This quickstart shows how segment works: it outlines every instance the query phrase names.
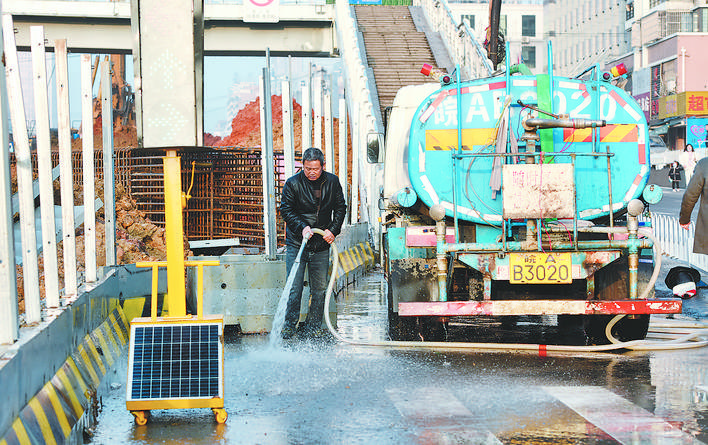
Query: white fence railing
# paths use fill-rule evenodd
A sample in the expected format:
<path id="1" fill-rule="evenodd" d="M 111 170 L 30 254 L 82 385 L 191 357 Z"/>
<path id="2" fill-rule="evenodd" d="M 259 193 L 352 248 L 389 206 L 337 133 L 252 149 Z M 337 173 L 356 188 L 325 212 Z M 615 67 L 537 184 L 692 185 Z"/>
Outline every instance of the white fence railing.
<path id="1" fill-rule="evenodd" d="M 695 230 L 695 226 L 692 222 L 688 231 L 681 227 L 677 218 L 669 215 L 653 214 L 652 222 L 654 233 L 658 240 L 665 255 L 688 263 L 692 266 L 704 270 L 708 270 L 708 255 L 693 253 L 693 246 Z"/>
<path id="2" fill-rule="evenodd" d="M 24 320 L 28 325 L 46 321 L 72 302 L 88 287 L 98 281 L 96 266 L 95 211 L 91 206 L 94 202 L 95 175 L 85 174 L 94 171 L 92 163 L 83 165 L 84 277 L 77 276 L 77 252 L 75 231 L 81 219 L 74 205 L 73 176 L 69 106 L 67 51 L 65 38 L 54 42 L 58 129 L 58 140 L 62 222 L 56 223 L 53 183 L 49 120 L 51 109 L 48 97 L 53 85 L 47 79 L 45 38 L 44 27 L 36 26 L 31 27 L 32 49 L 32 82 L 31 86 L 37 118 L 38 195 L 34 194 L 32 159 L 27 129 L 22 86 L 12 15 L 3 15 L 0 41 L 3 45 L 4 75 L 5 82 L 0 82 L 0 96 L 7 96 L 10 120 L 3 109 L 0 113 L 0 150 L 2 173 L 1 199 L 8 204 L 12 202 L 9 169 L 8 125 L 11 121 L 16 164 L 20 243 L 17 248 L 21 262 L 16 256 L 12 205 L 8 205 L 0 226 L 0 330 L 0 344 L 10 344 L 19 338 L 19 318 L 16 265 L 22 264 L 22 295 L 24 299 Z M 91 55 L 81 54 L 82 128 L 93 128 L 93 108 Z M 110 241 L 115 231 L 115 220 L 108 209 L 114 209 L 113 181 L 105 180 L 104 187 L 106 248 L 104 265 L 115 266 L 115 243 Z M 101 65 L 104 104 L 103 135 L 112 134 L 112 109 L 110 105 L 110 64 L 105 60 Z M 82 156 L 85 163 L 94 159 L 93 131 L 83 132 Z M 104 179 L 112 176 L 112 168 L 113 144 L 104 141 Z M 63 284 L 59 277 L 58 256 L 56 238 L 61 233 L 64 275 Z M 41 252 L 43 259 L 44 302 L 42 297 L 38 259 Z M 34 204 L 36 195 L 40 198 L 40 211 L 38 220 Z M 41 222 L 41 230 L 37 230 L 37 221 Z"/>
<path id="3" fill-rule="evenodd" d="M 412 5 L 422 7 L 424 11 L 429 24 L 434 31 L 440 33 L 443 40 L 454 63 L 460 65 L 463 73 L 467 75 L 469 79 L 474 79 L 492 76 L 493 69 L 480 44 L 476 41 L 470 28 L 464 21 L 458 24 L 446 0 L 439 1 L 421 0 L 414 0 Z"/>

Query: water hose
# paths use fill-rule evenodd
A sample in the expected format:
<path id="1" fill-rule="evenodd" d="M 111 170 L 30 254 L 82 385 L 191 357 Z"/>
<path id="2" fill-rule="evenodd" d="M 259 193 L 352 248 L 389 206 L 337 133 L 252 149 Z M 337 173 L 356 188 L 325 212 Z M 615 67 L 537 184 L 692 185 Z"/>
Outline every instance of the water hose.
<path id="1" fill-rule="evenodd" d="M 332 266 L 332 271 L 325 296 L 324 315 L 327 326 L 331 334 L 342 343 L 359 346 L 366 346 L 415 349 L 480 350 L 503 350 L 536 352 L 543 356 L 548 352 L 589 352 L 610 351 L 624 349 L 645 351 L 653 350 L 683 349 L 700 347 L 708 345 L 708 340 L 700 340 L 699 337 L 708 335 L 708 325 L 701 325 L 701 329 L 695 332 L 680 336 L 667 341 L 636 340 L 625 342 L 620 342 L 610 334 L 611 329 L 624 315 L 619 315 L 615 317 L 608 323 L 606 331 L 608 338 L 612 343 L 607 345 L 581 345 L 577 346 L 511 343 L 458 342 L 398 341 L 387 340 L 370 342 L 353 340 L 345 338 L 334 328 L 330 318 L 329 306 L 335 283 L 339 260 L 336 243 L 331 243 L 334 256 Z M 655 283 L 659 268 L 655 266 L 655 270 L 646 289 L 651 289 Z M 651 238 L 660 254 L 660 247 L 652 235 L 644 231 L 642 234 Z M 314 233 L 324 235 L 324 231 L 320 229 L 313 229 Z M 642 295 L 649 292 L 645 290 Z"/>
<path id="2" fill-rule="evenodd" d="M 300 248 L 289 273 L 275 313 L 273 319 L 276 320 L 282 320 L 284 319 L 290 292 L 300 263 L 302 254 L 308 240 L 307 238 L 303 238 Z M 269 336 L 270 337 L 269 341 L 272 346 L 277 346 L 281 341 L 283 323 L 274 323 L 272 330 Z"/>

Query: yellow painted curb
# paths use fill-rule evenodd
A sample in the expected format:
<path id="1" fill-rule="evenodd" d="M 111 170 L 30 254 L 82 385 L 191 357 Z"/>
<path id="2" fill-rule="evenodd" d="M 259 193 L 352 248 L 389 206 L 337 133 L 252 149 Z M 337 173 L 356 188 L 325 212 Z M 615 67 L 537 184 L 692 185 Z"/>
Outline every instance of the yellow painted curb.
<path id="1" fill-rule="evenodd" d="M 21 411 L 10 428 L 0 440 L 0 445 L 30 444 L 37 443 L 48 444 L 65 443 L 74 427 L 83 414 L 91 400 L 91 394 L 96 391 L 104 374 L 120 356 L 127 343 L 129 332 L 126 317 L 121 307 L 117 306 L 101 324 L 92 332 L 84 337 L 82 342 L 56 373 L 28 403 Z"/>

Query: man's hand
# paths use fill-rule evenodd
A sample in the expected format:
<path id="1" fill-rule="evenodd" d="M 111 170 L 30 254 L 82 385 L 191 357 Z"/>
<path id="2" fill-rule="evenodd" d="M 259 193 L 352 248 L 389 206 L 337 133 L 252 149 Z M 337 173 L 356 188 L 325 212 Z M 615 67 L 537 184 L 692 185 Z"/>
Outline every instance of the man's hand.
<path id="1" fill-rule="evenodd" d="M 310 226 L 307 226 L 303 229 L 302 234 L 303 238 L 309 240 L 314 233 Z"/>
<path id="2" fill-rule="evenodd" d="M 334 241 L 335 237 L 328 229 L 325 229 L 323 238 L 326 242 L 330 244 Z"/>
<path id="3" fill-rule="evenodd" d="M 685 224 L 680 224 L 681 227 L 686 230 L 689 230 L 691 222 L 690 224 L 690 222 Z"/>

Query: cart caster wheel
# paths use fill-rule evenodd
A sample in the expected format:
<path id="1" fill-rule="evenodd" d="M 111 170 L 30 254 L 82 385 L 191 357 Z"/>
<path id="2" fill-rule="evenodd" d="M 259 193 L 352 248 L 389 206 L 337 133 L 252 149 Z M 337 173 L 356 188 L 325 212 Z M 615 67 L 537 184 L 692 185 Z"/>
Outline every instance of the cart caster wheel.
<path id="1" fill-rule="evenodd" d="M 146 425 L 150 416 L 150 412 L 148 411 L 131 411 L 131 413 L 134 417 L 135 422 L 137 425 L 142 426 Z"/>
<path id="2" fill-rule="evenodd" d="M 212 410 L 214 414 L 215 418 L 215 421 L 220 424 L 224 424 L 228 417 L 228 415 L 224 408 L 213 408 Z"/>

